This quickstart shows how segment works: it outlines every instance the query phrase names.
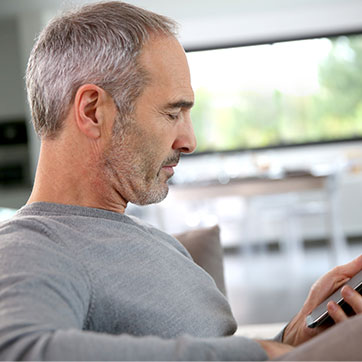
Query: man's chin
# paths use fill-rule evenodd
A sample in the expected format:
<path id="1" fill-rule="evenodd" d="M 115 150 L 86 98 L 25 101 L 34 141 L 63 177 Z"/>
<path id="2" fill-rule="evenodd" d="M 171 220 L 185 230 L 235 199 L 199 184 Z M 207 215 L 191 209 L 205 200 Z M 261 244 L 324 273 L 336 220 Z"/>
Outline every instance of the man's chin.
<path id="1" fill-rule="evenodd" d="M 166 181 L 162 188 L 160 187 L 157 189 L 151 189 L 141 195 L 135 200 L 131 200 L 129 201 L 140 206 L 143 206 L 152 204 L 159 203 L 165 199 L 168 194 L 169 188 L 167 181 Z"/>

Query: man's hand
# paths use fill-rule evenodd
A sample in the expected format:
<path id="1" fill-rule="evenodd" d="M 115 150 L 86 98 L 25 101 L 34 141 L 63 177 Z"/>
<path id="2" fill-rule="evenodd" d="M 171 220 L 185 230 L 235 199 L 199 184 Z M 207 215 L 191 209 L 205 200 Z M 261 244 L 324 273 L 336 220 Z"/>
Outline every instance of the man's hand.
<path id="1" fill-rule="evenodd" d="M 283 342 L 291 345 L 296 346 L 308 340 L 326 329 L 326 325 L 315 328 L 308 328 L 306 324 L 306 316 L 310 314 L 315 307 L 316 307 L 341 286 L 362 269 L 362 255 L 348 263 L 334 268 L 318 280 L 312 287 L 305 303 L 300 311 L 286 328 L 284 333 Z M 355 313 L 362 313 L 362 295 L 347 286 L 342 289 L 342 295 L 347 303 L 350 305 Z M 328 312 L 333 320 L 338 323 L 348 318 L 340 306 L 335 303 L 331 302 L 328 305 Z"/>
<path id="2" fill-rule="evenodd" d="M 348 303 L 352 308 L 356 314 L 362 313 L 362 298 L 359 293 L 349 286 L 344 286 L 341 291 L 341 294 L 347 304 Z M 329 314 L 336 323 L 341 322 L 347 319 L 348 317 L 337 303 L 330 301 L 327 306 L 328 312 Z"/>
<path id="3" fill-rule="evenodd" d="M 268 356 L 268 360 L 274 359 L 286 353 L 291 351 L 294 347 L 291 346 L 286 344 L 277 342 L 270 340 L 256 340 L 261 346 L 265 351 Z"/>

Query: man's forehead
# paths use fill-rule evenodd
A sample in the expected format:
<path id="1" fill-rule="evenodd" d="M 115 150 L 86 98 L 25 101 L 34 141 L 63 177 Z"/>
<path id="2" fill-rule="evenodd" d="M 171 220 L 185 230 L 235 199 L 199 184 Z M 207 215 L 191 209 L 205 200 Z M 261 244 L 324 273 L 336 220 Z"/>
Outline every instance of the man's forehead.
<path id="1" fill-rule="evenodd" d="M 147 84 L 145 88 L 146 94 L 151 92 L 154 97 L 161 95 L 167 98 L 163 103 L 163 108 L 184 108 L 188 109 L 192 107 L 194 102 L 194 94 L 191 85 L 190 73 L 185 53 L 181 45 L 176 38 L 169 36 L 160 36 L 150 40 L 146 45 L 140 57 L 140 64 L 147 73 Z"/>
<path id="2" fill-rule="evenodd" d="M 189 77 L 189 69 L 187 59 L 183 48 L 176 38 L 172 36 L 158 35 L 160 36 L 152 36 L 148 42 L 145 45 L 140 55 L 139 62 L 149 74 L 151 78 L 155 77 L 159 79 L 163 76 L 174 77 L 185 77 L 186 73 Z"/>

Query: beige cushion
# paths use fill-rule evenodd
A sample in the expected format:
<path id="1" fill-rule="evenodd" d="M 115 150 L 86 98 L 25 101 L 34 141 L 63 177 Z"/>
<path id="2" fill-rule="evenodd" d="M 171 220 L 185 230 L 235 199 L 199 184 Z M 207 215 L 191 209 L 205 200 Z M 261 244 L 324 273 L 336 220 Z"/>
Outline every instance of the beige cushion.
<path id="1" fill-rule="evenodd" d="M 213 227 L 197 229 L 174 235 L 184 246 L 188 250 L 196 264 L 200 266 L 212 276 L 217 286 L 222 293 L 226 295 L 225 281 L 224 279 L 223 252 L 220 240 L 220 230 L 218 226 L 213 226 Z"/>

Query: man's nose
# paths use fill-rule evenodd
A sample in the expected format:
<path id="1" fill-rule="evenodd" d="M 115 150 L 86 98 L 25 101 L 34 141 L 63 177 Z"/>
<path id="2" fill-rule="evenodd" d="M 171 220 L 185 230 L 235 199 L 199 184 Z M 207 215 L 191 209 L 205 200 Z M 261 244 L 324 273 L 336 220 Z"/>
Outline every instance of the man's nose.
<path id="1" fill-rule="evenodd" d="M 191 153 L 196 149 L 197 143 L 192 123 L 190 116 L 188 119 L 180 125 L 179 131 L 177 137 L 174 142 L 173 147 L 173 149 L 178 150 L 183 153 Z"/>

